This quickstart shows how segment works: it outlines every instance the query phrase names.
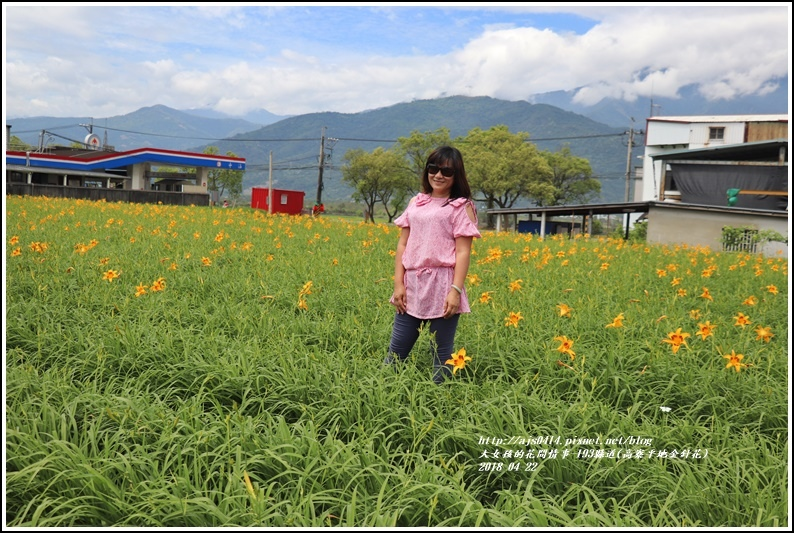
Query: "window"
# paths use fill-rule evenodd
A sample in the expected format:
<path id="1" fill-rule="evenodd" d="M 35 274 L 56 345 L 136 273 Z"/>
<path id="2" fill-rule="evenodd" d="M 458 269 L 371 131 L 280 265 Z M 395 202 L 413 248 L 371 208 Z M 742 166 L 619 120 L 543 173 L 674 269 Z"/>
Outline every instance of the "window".
<path id="1" fill-rule="evenodd" d="M 725 127 L 709 127 L 709 140 L 724 140 L 724 133 Z"/>

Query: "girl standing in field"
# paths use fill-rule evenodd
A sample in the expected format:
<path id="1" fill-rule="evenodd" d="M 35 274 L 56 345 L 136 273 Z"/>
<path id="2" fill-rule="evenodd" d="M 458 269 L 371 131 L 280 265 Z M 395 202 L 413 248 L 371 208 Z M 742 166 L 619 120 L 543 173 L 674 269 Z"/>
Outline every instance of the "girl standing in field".
<path id="1" fill-rule="evenodd" d="M 440 383 L 452 372 L 444 363 L 454 352 L 454 339 L 460 314 L 471 312 L 464 285 L 468 271 L 473 238 L 481 237 L 477 227 L 477 216 L 460 151 L 453 147 L 443 146 L 433 151 L 428 157 L 422 177 L 422 192 L 412 199 L 406 209 L 394 222 L 402 228 L 396 250 L 394 284 L 394 293 L 389 302 L 397 308 L 386 364 L 394 362 L 396 356 L 402 361 L 406 360 L 420 333 L 420 326 L 429 322 L 430 333 L 434 336 L 434 382 Z"/>

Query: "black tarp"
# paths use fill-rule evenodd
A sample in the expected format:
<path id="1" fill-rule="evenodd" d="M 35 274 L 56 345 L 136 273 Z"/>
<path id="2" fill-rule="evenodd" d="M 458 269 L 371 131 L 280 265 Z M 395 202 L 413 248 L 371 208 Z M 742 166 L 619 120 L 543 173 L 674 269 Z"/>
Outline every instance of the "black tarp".
<path id="1" fill-rule="evenodd" d="M 747 190 L 788 191 L 788 166 L 777 166 L 701 164 L 684 164 L 676 163 L 670 165 L 671 169 L 667 175 L 668 181 L 665 189 L 670 190 L 678 190 L 681 194 L 681 203 L 687 203 L 727 207 L 727 190 L 733 188 Z M 758 195 L 740 194 L 735 207 L 775 210 L 787 210 L 788 196 Z"/>

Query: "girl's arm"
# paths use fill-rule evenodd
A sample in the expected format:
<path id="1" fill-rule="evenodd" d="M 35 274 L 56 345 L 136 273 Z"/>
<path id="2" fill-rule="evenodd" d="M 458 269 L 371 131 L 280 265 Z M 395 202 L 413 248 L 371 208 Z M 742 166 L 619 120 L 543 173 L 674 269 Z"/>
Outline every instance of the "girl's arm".
<path id="1" fill-rule="evenodd" d="M 454 271 L 452 284 L 463 290 L 463 288 L 468 272 L 470 260 L 473 237 L 467 237 L 463 236 L 455 239 L 455 245 L 456 261 Z M 449 318 L 459 311 L 462 294 L 458 292 L 455 288 L 450 287 L 445 301 L 444 310 L 444 318 Z M 470 204 L 466 206 L 468 217 L 476 224 L 476 216 Z"/>
<path id="2" fill-rule="evenodd" d="M 397 245 L 395 257 L 394 290 L 392 301 L 400 314 L 405 313 L 407 305 L 406 291 L 404 281 L 405 269 L 402 260 L 410 232 L 410 228 L 402 228 L 399 240 Z"/>

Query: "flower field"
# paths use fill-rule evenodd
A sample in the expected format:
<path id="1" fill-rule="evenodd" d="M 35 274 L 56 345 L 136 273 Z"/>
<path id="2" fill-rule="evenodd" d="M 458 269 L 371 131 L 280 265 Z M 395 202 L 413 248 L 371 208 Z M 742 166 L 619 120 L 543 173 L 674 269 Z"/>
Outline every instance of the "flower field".
<path id="1" fill-rule="evenodd" d="M 788 260 L 698 248 L 634 244 L 605 237 L 549 237 L 485 231 L 476 239 L 466 288 L 472 309 L 459 323 L 453 377 L 439 386 L 431 381 L 430 334 L 424 331 L 407 364 L 383 367 L 395 309 L 390 304 L 398 227 L 354 222 L 332 217 L 271 216 L 257 210 L 111 203 L 32 197 L 6 197 L 6 303 L 6 525 L 38 527 L 400 526 L 785 527 L 789 526 Z"/>

